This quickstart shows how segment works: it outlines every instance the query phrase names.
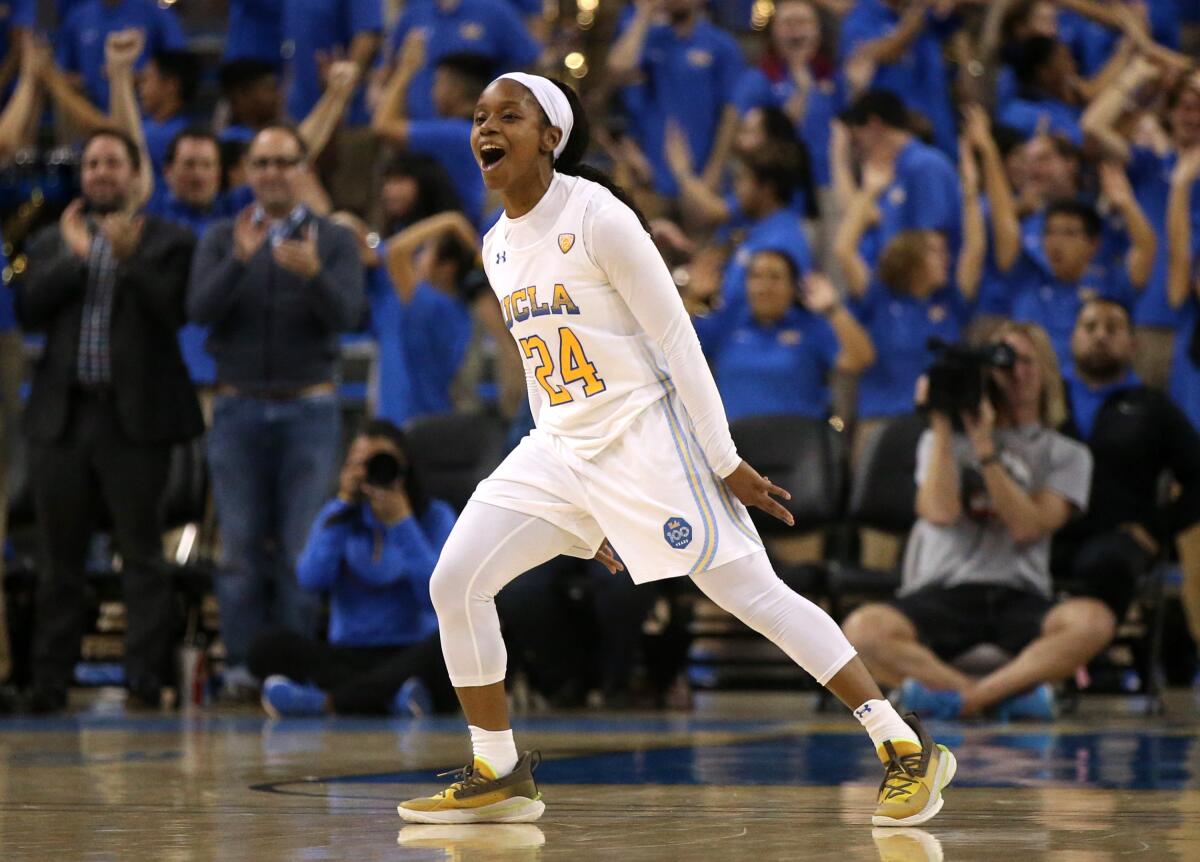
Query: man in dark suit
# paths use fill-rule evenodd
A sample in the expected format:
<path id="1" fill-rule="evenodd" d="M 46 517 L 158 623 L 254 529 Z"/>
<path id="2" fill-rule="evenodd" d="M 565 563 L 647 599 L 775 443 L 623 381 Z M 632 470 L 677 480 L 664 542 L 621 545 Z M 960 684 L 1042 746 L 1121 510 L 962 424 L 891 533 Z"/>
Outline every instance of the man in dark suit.
<path id="1" fill-rule="evenodd" d="M 35 236 L 28 249 L 28 270 L 16 293 L 16 314 L 24 330 L 46 333 L 45 348 L 36 368 L 25 417 L 40 551 L 31 707 L 36 711 L 62 710 L 80 648 L 84 569 L 91 535 L 100 511 L 107 511 L 121 559 L 126 615 L 125 679 L 133 702 L 156 707 L 170 667 L 171 591 L 162 556 L 160 503 L 166 483 L 171 445 L 199 435 L 203 427 L 199 406 L 177 346 L 176 332 L 185 320 L 184 302 L 194 241 L 189 231 L 156 218 L 132 215 L 140 161 L 136 145 L 120 131 L 94 132 L 85 142 L 81 164 L 82 198 L 69 205 L 58 223 Z"/>

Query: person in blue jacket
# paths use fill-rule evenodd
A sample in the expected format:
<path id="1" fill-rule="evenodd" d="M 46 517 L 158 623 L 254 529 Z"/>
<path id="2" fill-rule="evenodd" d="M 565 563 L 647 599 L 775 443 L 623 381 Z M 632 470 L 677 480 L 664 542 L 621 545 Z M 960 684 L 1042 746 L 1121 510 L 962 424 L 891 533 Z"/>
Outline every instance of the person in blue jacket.
<path id="1" fill-rule="evenodd" d="M 353 441 L 341 472 L 338 495 L 320 511 L 297 563 L 296 576 L 303 589 L 328 594 L 330 609 L 328 643 L 320 643 L 286 630 L 263 633 L 252 645 L 249 661 L 250 672 L 263 681 L 263 706 L 273 717 L 363 713 L 413 715 L 451 709 L 456 702 L 443 664 L 429 584 L 435 563 L 457 517 L 448 503 L 428 497 L 410 460 L 403 431 L 389 421 L 376 419 L 367 423 Z"/>

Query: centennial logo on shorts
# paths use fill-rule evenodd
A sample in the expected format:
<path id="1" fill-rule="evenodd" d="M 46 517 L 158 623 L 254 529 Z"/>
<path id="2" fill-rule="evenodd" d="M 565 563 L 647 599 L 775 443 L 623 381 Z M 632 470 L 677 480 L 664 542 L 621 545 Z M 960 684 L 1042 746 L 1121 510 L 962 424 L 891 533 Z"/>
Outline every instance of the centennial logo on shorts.
<path id="1" fill-rule="evenodd" d="M 572 233 L 563 233 L 558 235 L 558 245 L 563 254 L 568 253 L 573 246 L 575 239 L 575 235 Z"/>
<path id="2" fill-rule="evenodd" d="M 663 527 L 664 538 L 669 545 L 676 549 L 685 549 L 690 543 L 693 535 L 691 525 L 681 517 L 672 517 L 666 521 Z"/>

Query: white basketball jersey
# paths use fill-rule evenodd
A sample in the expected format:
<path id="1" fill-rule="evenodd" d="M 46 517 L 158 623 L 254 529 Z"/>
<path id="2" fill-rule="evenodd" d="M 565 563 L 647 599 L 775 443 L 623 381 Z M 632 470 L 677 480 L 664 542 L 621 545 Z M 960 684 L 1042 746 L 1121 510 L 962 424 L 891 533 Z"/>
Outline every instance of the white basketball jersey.
<path id="1" fill-rule="evenodd" d="M 581 458 L 591 459 L 611 443 L 649 406 L 664 396 L 670 386 L 666 361 L 656 343 L 644 332 L 585 246 L 584 213 L 606 206 L 624 206 L 603 186 L 582 178 L 556 175 L 555 180 L 571 184 L 567 200 L 552 228 L 526 248 L 509 244 L 510 221 L 505 214 L 485 237 L 483 245 L 484 269 L 501 305 L 505 321 L 517 343 L 527 375 L 536 381 L 540 404 L 536 410 L 538 431 L 558 438 Z"/>

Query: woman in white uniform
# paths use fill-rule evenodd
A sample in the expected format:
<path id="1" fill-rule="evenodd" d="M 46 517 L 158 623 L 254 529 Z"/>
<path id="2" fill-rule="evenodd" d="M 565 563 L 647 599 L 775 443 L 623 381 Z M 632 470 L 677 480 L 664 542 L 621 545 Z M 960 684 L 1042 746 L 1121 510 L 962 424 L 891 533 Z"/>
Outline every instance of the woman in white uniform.
<path id="1" fill-rule="evenodd" d="M 737 456 L 717 389 L 684 306 L 642 219 L 605 175 L 579 163 L 589 144 L 586 118 L 572 89 L 540 76 L 512 72 L 491 82 L 475 110 L 471 142 L 486 185 L 501 194 L 505 213 L 484 239 L 484 266 L 523 359 L 536 428 L 475 491 L 444 547 L 430 585 L 446 664 L 470 727 L 474 757 L 454 783 L 434 796 L 402 802 L 397 810 L 406 821 L 425 823 L 522 822 L 539 819 L 545 807 L 533 778 L 538 754 L 518 755 L 509 722 L 504 686 L 506 656 L 493 596 L 523 572 L 561 554 L 598 559 L 615 573 L 625 566 L 636 583 L 688 575 L 710 599 L 767 637 L 856 713 L 886 767 L 873 824 L 912 826 L 936 815 L 955 767 L 953 754 L 930 740 L 914 716 L 899 717 L 836 624 L 825 612 L 787 587 L 774 573 L 744 506 L 753 505 L 791 524 L 791 515 L 774 497 L 789 497 Z"/>

